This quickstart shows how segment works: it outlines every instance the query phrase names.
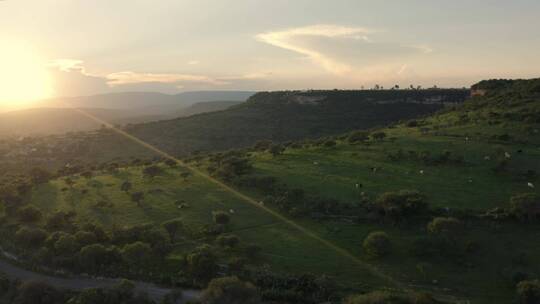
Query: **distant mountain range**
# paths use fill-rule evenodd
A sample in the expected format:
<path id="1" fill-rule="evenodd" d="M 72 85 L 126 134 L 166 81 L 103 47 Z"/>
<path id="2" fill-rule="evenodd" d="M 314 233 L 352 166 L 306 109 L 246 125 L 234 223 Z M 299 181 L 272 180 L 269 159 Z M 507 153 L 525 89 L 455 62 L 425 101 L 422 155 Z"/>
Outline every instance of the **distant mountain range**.
<path id="1" fill-rule="evenodd" d="M 151 92 L 129 92 L 77 97 L 61 98 L 45 100 L 38 103 L 39 107 L 54 107 L 58 108 L 63 107 L 90 108 L 115 109 L 125 109 L 140 112 L 145 115 L 166 114 L 170 114 L 172 110 L 178 110 L 200 102 L 225 101 L 245 101 L 256 92 L 240 91 L 194 91 L 192 92 L 186 92 L 173 95 Z"/>
<path id="2" fill-rule="evenodd" d="M 128 92 L 79 97 L 62 98 L 43 100 L 36 103 L 33 108 L 0 113 L 0 136 L 46 135 L 80 131 L 89 131 L 102 127 L 100 123 L 71 108 L 75 108 L 109 123 L 120 125 L 148 122 L 183 117 L 206 112 L 224 110 L 230 106 L 242 103 L 255 92 L 239 91 L 198 91 L 170 95 L 152 92 Z"/>

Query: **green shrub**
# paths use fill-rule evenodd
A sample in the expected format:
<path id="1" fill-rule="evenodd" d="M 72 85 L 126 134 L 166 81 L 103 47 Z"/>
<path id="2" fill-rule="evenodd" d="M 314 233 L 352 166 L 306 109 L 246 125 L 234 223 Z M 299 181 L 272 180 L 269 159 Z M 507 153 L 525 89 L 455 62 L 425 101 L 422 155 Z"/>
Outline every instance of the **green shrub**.
<path id="1" fill-rule="evenodd" d="M 363 248 L 366 253 L 373 257 L 379 258 L 384 256 L 390 253 L 391 249 L 391 242 L 389 237 L 386 233 L 381 231 L 376 231 L 378 232 L 373 232 L 369 234 L 366 238 L 363 243 Z"/>

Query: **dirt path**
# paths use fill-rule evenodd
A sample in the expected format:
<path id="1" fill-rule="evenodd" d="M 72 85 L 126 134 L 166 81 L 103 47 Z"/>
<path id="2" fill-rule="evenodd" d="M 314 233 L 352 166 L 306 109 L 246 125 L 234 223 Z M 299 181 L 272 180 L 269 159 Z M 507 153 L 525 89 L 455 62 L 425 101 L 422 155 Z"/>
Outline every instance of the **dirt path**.
<path id="1" fill-rule="evenodd" d="M 115 285 L 121 280 L 117 279 L 110 279 L 106 278 L 102 279 L 98 279 L 81 277 L 76 277 L 64 278 L 33 272 L 14 265 L 4 260 L 0 259 L 0 272 L 4 273 L 9 279 L 17 279 L 23 281 L 27 281 L 32 280 L 45 282 L 57 288 L 79 291 L 90 288 L 107 288 Z M 144 292 L 148 294 L 151 299 L 157 302 L 161 300 L 171 289 L 157 286 L 153 284 L 142 282 L 134 282 L 135 286 L 135 292 Z M 181 304 L 191 300 L 195 300 L 198 299 L 200 292 L 197 290 L 183 290 L 183 298 L 177 303 Z"/>

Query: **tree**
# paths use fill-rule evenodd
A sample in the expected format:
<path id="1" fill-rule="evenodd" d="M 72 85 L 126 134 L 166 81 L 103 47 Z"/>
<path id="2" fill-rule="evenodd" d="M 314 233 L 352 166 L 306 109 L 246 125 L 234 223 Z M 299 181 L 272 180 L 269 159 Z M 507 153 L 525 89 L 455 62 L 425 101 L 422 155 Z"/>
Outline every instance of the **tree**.
<path id="1" fill-rule="evenodd" d="M 183 228 L 183 221 L 180 219 L 174 219 L 163 223 L 162 225 L 164 228 L 168 233 L 172 242 L 176 239 L 177 232 L 181 229 Z"/>
<path id="2" fill-rule="evenodd" d="M 80 231 L 75 234 L 75 237 L 78 243 L 82 246 L 84 246 L 96 243 L 97 242 L 97 238 L 95 234 L 92 232 L 84 231 Z"/>
<path id="3" fill-rule="evenodd" d="M 512 197 L 510 201 L 510 210 L 513 215 L 517 218 L 522 221 L 526 220 L 530 221 L 540 219 L 540 196 L 536 194 L 532 193 L 526 193 L 524 194 L 520 194 Z"/>
<path id="4" fill-rule="evenodd" d="M 224 247 L 233 248 L 237 246 L 239 244 L 240 240 L 238 236 L 234 235 L 220 235 L 216 240 L 219 246 Z"/>
<path id="5" fill-rule="evenodd" d="M 80 245 L 77 241 L 74 236 L 67 234 L 63 234 L 54 244 L 54 248 L 57 254 L 62 255 L 70 255 L 76 252 L 80 249 Z"/>
<path id="6" fill-rule="evenodd" d="M 521 281 L 517 286 L 517 293 L 518 299 L 520 304 L 535 304 L 540 303 L 540 280 L 529 280 L 527 281 Z"/>
<path id="7" fill-rule="evenodd" d="M 374 140 L 381 141 L 386 137 L 386 133 L 384 132 L 375 132 L 371 134 L 371 136 Z"/>
<path id="8" fill-rule="evenodd" d="M 15 237 L 24 247 L 29 248 L 37 248 L 41 246 L 47 238 L 49 236 L 45 230 L 37 228 L 31 228 L 23 227 L 19 229 L 15 232 Z"/>
<path id="9" fill-rule="evenodd" d="M 20 221 L 26 223 L 35 222 L 41 219 L 42 218 L 42 214 L 40 210 L 35 207 L 35 206 L 30 205 L 20 208 L 17 212 L 17 214 Z"/>
<path id="10" fill-rule="evenodd" d="M 180 173 L 180 176 L 185 180 L 183 181 L 187 181 L 188 177 L 191 176 L 191 173 L 187 171 L 184 171 Z"/>
<path id="11" fill-rule="evenodd" d="M 171 168 L 173 168 L 177 166 L 177 162 L 174 160 L 169 158 L 165 160 L 165 164 Z"/>
<path id="12" fill-rule="evenodd" d="M 152 178 L 156 176 L 161 175 L 163 172 L 162 168 L 156 165 L 152 165 L 144 168 L 142 173 L 143 173 L 144 176 Z"/>
<path id="13" fill-rule="evenodd" d="M 136 203 L 139 208 L 141 205 L 141 203 L 144 198 L 144 192 L 136 192 L 131 194 L 131 200 Z"/>
<path id="14" fill-rule="evenodd" d="M 122 256 L 125 261 L 132 265 L 141 266 L 151 258 L 152 254 L 152 250 L 149 244 L 138 241 L 137 242 L 124 246 L 122 252 Z"/>
<path id="15" fill-rule="evenodd" d="M 218 267 L 216 263 L 217 260 L 215 256 L 211 251 L 210 246 L 204 245 L 197 248 L 186 257 L 186 261 L 188 268 L 188 270 L 192 277 L 199 281 L 206 282 L 215 276 L 217 271 Z"/>
<path id="16" fill-rule="evenodd" d="M 373 257 L 377 258 L 382 257 L 386 255 L 390 252 L 391 248 L 391 242 L 389 237 L 386 233 L 381 231 L 376 231 L 378 232 L 373 232 L 368 235 L 363 242 L 363 248 L 366 253 Z"/>
<path id="17" fill-rule="evenodd" d="M 71 178 L 70 177 L 66 177 L 64 180 L 64 181 L 69 188 L 73 188 L 74 184 L 75 186 L 75 181 Z"/>
<path id="18" fill-rule="evenodd" d="M 82 267 L 91 271 L 98 271 L 100 265 L 103 265 L 107 263 L 108 253 L 107 249 L 103 245 L 99 244 L 94 244 L 85 246 L 80 250 L 79 255 L 79 262 Z"/>
<path id="19" fill-rule="evenodd" d="M 87 179 L 91 179 L 93 175 L 94 174 L 90 171 L 85 171 L 80 174 L 80 175 L 85 178 Z"/>
<path id="20" fill-rule="evenodd" d="M 268 140 L 260 140 L 262 141 L 257 141 L 254 146 L 254 149 L 257 151 L 262 151 L 269 150 L 272 145 L 272 141 Z"/>
<path id="21" fill-rule="evenodd" d="M 285 147 L 283 145 L 279 144 L 274 144 L 276 145 L 271 145 L 269 149 L 267 150 L 273 155 L 271 156 L 275 157 L 282 154 L 285 150 Z"/>
<path id="22" fill-rule="evenodd" d="M 337 144 L 335 140 L 329 139 L 330 140 L 326 140 L 323 144 L 323 146 L 328 148 L 335 147 Z"/>
<path id="23" fill-rule="evenodd" d="M 369 139 L 369 135 L 367 132 L 363 131 L 356 131 L 352 133 L 347 138 L 350 143 L 354 143 L 367 141 Z"/>
<path id="24" fill-rule="evenodd" d="M 402 217 L 417 215 L 427 209 L 427 204 L 423 195 L 421 195 L 418 191 L 410 190 L 402 190 L 395 192 L 388 192 L 384 193 L 376 200 L 375 205 L 381 213 L 395 221 L 399 221 Z"/>
<path id="25" fill-rule="evenodd" d="M 43 282 L 33 281 L 28 281 L 23 283 L 18 287 L 17 294 L 13 302 L 15 304 L 55 304 L 64 303 L 65 299 L 63 297 L 62 293 L 53 287 Z"/>
<path id="26" fill-rule="evenodd" d="M 128 193 L 132 188 L 132 183 L 128 181 L 125 181 L 121 184 L 120 189 L 120 190 L 126 193 Z"/>
<path id="27" fill-rule="evenodd" d="M 451 240 L 455 240 L 463 231 L 463 223 L 459 220 L 455 218 L 447 217 L 436 217 L 428 224 L 427 229 L 429 233 L 435 235 L 444 237 Z"/>
<path id="28" fill-rule="evenodd" d="M 225 277 L 212 280 L 206 289 L 201 293 L 201 304 L 257 304 L 261 303 L 261 299 L 255 286 L 250 283 L 244 282 L 235 277 Z"/>
<path id="29" fill-rule="evenodd" d="M 37 167 L 35 168 L 34 168 L 30 171 L 30 175 L 32 183 L 36 185 L 39 184 L 47 183 L 52 177 L 52 173 L 51 173 L 45 169 Z"/>
<path id="30" fill-rule="evenodd" d="M 214 212 L 213 213 L 213 219 L 215 223 L 221 225 L 225 225 L 229 223 L 230 222 L 230 218 L 229 214 L 223 211 L 216 211 Z"/>

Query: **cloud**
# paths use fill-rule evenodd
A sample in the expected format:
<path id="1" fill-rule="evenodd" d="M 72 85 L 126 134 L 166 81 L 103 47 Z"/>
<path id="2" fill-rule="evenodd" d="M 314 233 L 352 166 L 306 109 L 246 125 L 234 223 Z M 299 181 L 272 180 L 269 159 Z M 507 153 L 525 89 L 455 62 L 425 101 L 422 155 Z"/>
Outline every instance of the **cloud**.
<path id="1" fill-rule="evenodd" d="M 236 77 L 231 77 L 215 78 L 211 76 L 176 73 L 144 73 L 133 71 L 126 71 L 98 74 L 88 72 L 85 65 L 84 61 L 76 59 L 57 59 L 50 62 L 47 66 L 51 75 L 53 80 L 52 89 L 56 96 L 77 96 L 98 94 L 121 91 L 158 91 L 171 94 L 179 92 L 180 89 L 203 89 L 229 85 L 230 81 L 242 79 L 252 79 L 261 78 L 256 74 L 243 75 Z"/>
<path id="2" fill-rule="evenodd" d="M 186 63 L 189 65 L 198 65 L 200 62 L 201 61 L 195 60 L 191 60 Z"/>
<path id="3" fill-rule="evenodd" d="M 348 65 L 326 55 L 312 47 L 302 45 L 298 42 L 299 38 L 304 37 L 344 38 L 358 40 L 362 40 L 367 42 L 371 41 L 367 35 L 373 32 L 372 30 L 360 27 L 348 27 L 333 25 L 315 25 L 278 31 L 269 32 L 256 35 L 256 39 L 265 43 L 301 54 L 306 56 L 315 63 L 321 66 L 328 71 L 340 75 L 350 72 L 352 68 Z"/>
<path id="4" fill-rule="evenodd" d="M 130 84 L 145 83 L 160 83 L 171 84 L 180 86 L 184 83 L 195 83 L 213 85 L 225 85 L 227 82 L 206 76 L 185 74 L 165 74 L 145 73 L 141 73 L 130 71 L 125 71 L 121 72 L 117 72 L 109 74 L 106 76 L 108 84 L 112 87 Z"/>
<path id="5" fill-rule="evenodd" d="M 48 64 L 49 69 L 50 68 L 55 68 L 60 70 L 61 71 L 65 72 L 69 72 L 73 70 L 77 70 L 83 72 L 81 73 L 86 73 L 86 72 L 83 65 L 84 62 L 82 60 L 74 59 L 57 59 L 52 61 Z"/>
<path id="6" fill-rule="evenodd" d="M 322 67 L 326 71 L 338 76 L 341 81 L 352 81 L 356 83 L 379 80 L 388 77 L 404 77 L 409 74 L 409 65 L 403 62 L 414 62 L 418 56 L 424 56 L 434 51 L 431 47 L 425 44 L 417 44 L 401 41 L 401 37 L 383 30 L 378 30 L 362 27 L 351 27 L 336 25 L 314 25 L 267 32 L 256 35 L 258 41 L 303 55 L 318 66 Z"/>

